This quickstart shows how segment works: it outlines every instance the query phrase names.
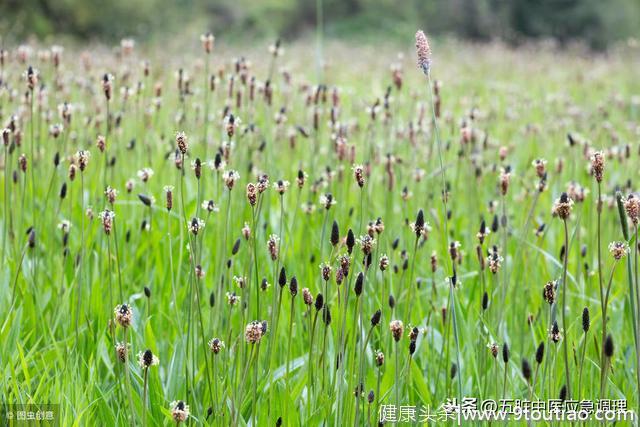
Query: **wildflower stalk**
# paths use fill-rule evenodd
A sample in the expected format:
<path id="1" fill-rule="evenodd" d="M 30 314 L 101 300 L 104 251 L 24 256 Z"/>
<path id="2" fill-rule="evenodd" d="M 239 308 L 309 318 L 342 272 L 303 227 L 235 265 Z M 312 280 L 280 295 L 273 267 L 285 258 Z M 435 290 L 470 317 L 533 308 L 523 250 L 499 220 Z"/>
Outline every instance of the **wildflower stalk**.
<path id="1" fill-rule="evenodd" d="M 201 308 L 200 299 L 201 301 L 200 292 L 199 279 L 195 279 L 196 284 L 195 282 L 194 286 L 196 291 L 195 300 L 198 310 L 201 343 L 205 343 L 206 342 L 204 334 L 204 326 L 202 313 Z M 210 398 L 213 402 L 213 397 L 211 381 L 209 366 L 207 355 L 207 351 L 206 346 L 202 345 L 204 355 L 207 384 Z M 192 260 L 192 270 L 195 270 L 195 267 Z M 194 235 L 194 242 L 196 239 Z M 194 247 L 194 252 L 196 250 Z"/>
<path id="2" fill-rule="evenodd" d="M 634 340 L 636 355 L 636 378 L 638 389 L 640 391 L 640 340 L 637 322 L 638 316 L 638 310 L 640 307 L 640 297 L 638 269 L 638 226 L 634 223 L 634 232 L 635 238 L 633 241 L 633 259 L 635 274 L 632 270 L 632 262 L 631 257 L 627 257 L 627 278 L 629 286 L 629 297 L 630 309 L 632 317 L 632 324 L 634 336 Z M 625 212 L 624 202 L 621 192 L 616 192 L 616 198 L 623 237 L 628 243 L 630 240 L 630 236 L 627 218 Z M 640 413 L 640 398 L 638 401 L 638 410 Z M 634 276 L 635 278 L 635 290 L 634 287 Z"/>
<path id="3" fill-rule="evenodd" d="M 588 332 L 589 331 L 585 331 L 584 336 L 581 355 L 580 358 L 580 364 L 578 378 L 578 387 L 577 391 L 578 395 L 578 400 L 580 400 L 581 394 L 582 376 L 584 365 L 586 351 Z"/>
<path id="4" fill-rule="evenodd" d="M 412 258 L 410 275 L 409 280 L 409 291 L 408 312 L 407 312 L 410 319 L 413 312 L 413 306 L 415 289 L 415 285 L 413 280 L 414 276 L 415 265 L 418 246 L 419 237 L 416 237 L 414 244 Z"/>
<path id="5" fill-rule="evenodd" d="M 607 323 L 608 321 L 607 316 L 608 304 L 611 286 L 616 266 L 617 266 L 618 260 L 616 259 L 613 264 L 609 280 L 606 289 L 601 309 L 602 309 L 602 325 L 601 358 L 601 391 L 600 398 L 604 397 L 603 396 L 604 383 L 606 382 L 606 373 L 607 369 L 605 368 L 607 361 L 607 357 L 605 353 L 605 347 L 604 343 L 607 336 Z"/>
<path id="6" fill-rule="evenodd" d="M 193 302 L 192 298 L 193 288 L 193 279 L 194 269 L 190 266 L 188 299 L 187 322 L 186 347 L 185 350 L 185 379 L 186 395 L 190 395 L 188 368 L 188 360 L 190 353 L 191 341 L 191 319 Z M 182 216 L 184 223 L 184 228 L 188 228 L 188 224 L 184 200 L 184 174 L 185 156 L 182 152 L 182 170 L 180 174 L 180 193 Z M 191 252 L 190 258 L 195 255 L 191 246 L 191 237 L 188 235 Z M 191 376 L 191 385 L 193 388 L 194 382 L 194 376 L 195 374 L 192 369 Z"/>
<path id="7" fill-rule="evenodd" d="M 9 207 L 8 197 L 9 187 L 9 168 L 5 165 L 9 164 L 9 156 L 8 145 L 5 145 L 4 165 L 5 163 L 4 172 L 4 209 L 3 232 L 3 241 L 2 245 L 3 255 L 3 262 L 6 258 L 6 247 L 7 239 L 9 232 L 9 220 L 10 216 Z"/>
<path id="8" fill-rule="evenodd" d="M 218 410 L 218 405 L 219 393 L 218 389 L 217 358 L 215 355 L 212 355 L 213 374 L 214 392 L 213 404 L 214 418 Z"/>
<path id="9" fill-rule="evenodd" d="M 172 237 L 170 229 L 171 216 L 169 210 L 167 210 L 167 234 L 169 250 L 168 249 L 169 255 L 169 264 L 171 280 L 172 296 L 174 309 L 176 313 L 176 320 L 179 316 L 179 313 L 177 305 L 177 300 L 175 288 L 175 280 L 173 264 L 173 252 Z"/>
<path id="10" fill-rule="evenodd" d="M 567 221 L 565 217 L 563 220 L 565 253 L 563 259 L 562 288 L 562 320 L 565 336 L 563 342 L 563 347 L 565 367 L 565 378 L 567 390 L 567 397 L 571 396 L 569 365 L 568 346 L 568 341 L 567 337 L 568 331 L 568 324 L 566 320 L 566 292 L 567 270 L 568 264 L 569 242 Z"/>
<path id="11" fill-rule="evenodd" d="M 110 143 L 109 139 L 110 127 L 110 103 L 109 97 L 105 97 L 106 112 L 105 127 L 105 139 L 108 145 Z M 107 172 L 108 162 L 107 149 L 105 148 L 104 158 L 103 173 L 103 187 L 106 187 L 107 183 Z"/>
<path id="12" fill-rule="evenodd" d="M 380 401 L 380 392 L 381 376 L 381 372 L 382 368 L 383 367 L 379 366 L 377 371 L 376 392 L 376 413 L 379 413 Z"/>
<path id="13" fill-rule="evenodd" d="M 255 410 L 257 405 L 257 394 L 258 372 L 258 363 L 253 363 L 254 374 L 253 383 L 253 396 L 252 400 L 249 420 L 253 419 L 252 425 L 258 425 L 258 414 Z M 259 354 L 260 344 L 259 341 L 256 345 L 256 351 L 255 360 L 259 360 Z"/>
<path id="14" fill-rule="evenodd" d="M 31 179 L 31 194 L 32 224 L 36 218 L 35 195 L 35 152 L 34 148 L 35 144 L 34 129 L 35 124 L 34 113 L 34 88 L 30 86 L 30 143 L 31 165 L 30 171 Z"/>
<path id="15" fill-rule="evenodd" d="M 400 396 L 399 398 L 400 390 L 400 383 L 399 358 L 398 341 L 395 341 L 395 373 L 394 371 L 395 377 L 395 397 L 396 407 L 400 407 Z"/>
<path id="16" fill-rule="evenodd" d="M 274 322 L 276 314 L 275 308 L 277 304 L 277 292 L 274 290 L 277 282 L 280 265 L 280 253 L 284 254 L 284 251 L 279 251 L 278 256 L 275 262 L 275 266 L 273 278 L 273 286 L 270 325 L 275 326 Z M 271 356 L 273 344 L 275 337 L 275 332 L 270 334 L 267 351 L 267 375 L 271 368 Z M 279 238 L 282 246 L 284 207 L 283 196 L 281 193 L 280 198 L 280 209 Z"/>
<path id="17" fill-rule="evenodd" d="M 503 250 L 505 254 L 505 265 L 502 276 L 503 280 L 501 302 L 502 307 L 504 307 L 506 300 L 507 288 L 509 284 L 508 275 L 508 266 L 506 261 L 507 247 L 508 234 L 507 225 L 507 216 L 506 197 L 503 193 L 502 198 L 502 218 L 501 222 L 503 233 Z M 500 310 L 498 329 L 502 329 L 503 323 L 503 318 L 504 310 Z M 502 332 L 505 333 L 504 329 Z"/>
<path id="18" fill-rule="evenodd" d="M 311 398 L 314 384 L 313 369 L 312 355 L 313 351 L 315 331 L 319 311 L 317 311 L 312 322 L 309 318 L 310 326 L 310 338 L 309 343 L 308 362 L 308 391 L 309 395 L 307 404 L 308 408 L 308 416 L 310 416 L 311 408 Z"/>
<path id="19" fill-rule="evenodd" d="M 339 360 L 339 372 L 337 377 L 340 381 L 344 378 L 345 367 L 344 356 L 346 349 L 346 322 L 348 312 L 349 292 L 351 281 L 351 276 L 348 276 L 347 282 L 344 286 L 344 309 L 342 313 L 342 324 L 340 330 L 341 331 L 340 338 L 340 344 L 338 356 Z M 343 412 L 342 401 L 344 390 L 343 382 L 342 380 L 338 392 L 338 410 L 336 424 L 339 425 L 342 420 Z"/>
<path id="20" fill-rule="evenodd" d="M 448 232 L 448 209 L 447 204 L 448 196 L 446 186 L 446 178 L 440 137 L 436 114 L 431 77 L 430 73 L 426 73 L 428 82 L 428 86 L 432 110 L 432 119 L 434 130 L 434 134 L 438 151 L 439 165 L 441 174 L 442 186 L 443 216 L 444 234 L 443 245 L 445 254 L 449 245 L 448 242 L 449 237 Z M 456 343 L 456 356 L 459 373 L 457 378 L 463 378 L 462 371 L 462 367 L 460 363 L 458 331 L 457 330 L 457 323 L 455 319 L 455 296 L 453 290 L 453 283 L 451 283 L 450 294 L 451 298 L 452 320 L 454 332 L 454 336 Z M 458 400 L 462 402 L 462 388 L 461 381 L 458 381 Z M 454 267 L 452 264 L 449 264 L 452 272 Z"/>
<path id="21" fill-rule="evenodd" d="M 456 346 L 456 357 L 458 369 L 460 370 L 460 346 L 458 332 L 456 312 L 455 301 L 454 285 L 450 283 L 451 307 L 452 328 L 453 326 L 454 339 Z M 458 386 L 459 396 L 462 396 L 462 387 L 460 379 L 460 374 L 457 375 L 458 381 Z"/>
<path id="22" fill-rule="evenodd" d="M 440 351 L 440 355 L 438 365 L 437 373 L 437 377 L 440 378 L 440 374 L 444 369 L 446 382 L 446 393 L 449 393 L 448 386 L 448 378 L 446 375 L 446 369 L 447 368 L 443 368 L 445 360 L 448 360 L 449 342 L 451 323 L 447 321 L 447 316 L 443 316 L 443 327 L 445 327 L 445 334 Z M 438 396 L 438 388 L 440 384 L 440 381 L 436 381 L 434 389 L 434 396 Z M 449 292 L 446 305 L 447 309 L 450 307 L 452 294 Z"/>
<path id="23" fill-rule="evenodd" d="M 147 423 L 147 416 L 146 411 L 147 413 L 146 407 L 147 395 L 148 373 L 148 369 L 146 366 L 143 370 L 143 399 L 142 403 L 143 413 L 143 427 L 146 427 Z"/>
<path id="24" fill-rule="evenodd" d="M 110 314 L 111 307 L 114 307 L 113 303 L 112 288 L 113 290 L 112 281 L 112 269 L 111 265 L 112 263 L 112 259 L 110 239 L 107 234 L 108 257 L 108 262 L 107 269 L 109 292 L 109 305 L 108 309 Z M 112 339 L 115 345 L 115 340 L 112 335 Z"/>
<path id="25" fill-rule="evenodd" d="M 504 363 L 504 373 L 503 382 L 502 399 L 505 399 L 506 394 L 507 380 L 508 367 L 508 363 Z"/>
<path id="26" fill-rule="evenodd" d="M 80 259 L 78 275 L 77 295 L 76 310 L 75 332 L 76 342 L 76 346 L 78 343 L 78 330 L 79 316 L 81 297 L 83 277 L 83 273 L 84 269 L 82 267 L 85 262 L 84 255 L 85 246 L 85 242 L 84 233 L 85 226 L 84 189 L 84 173 L 85 172 L 81 171 L 81 196 L 80 194 L 81 202 L 81 236 Z"/>
<path id="27" fill-rule="evenodd" d="M 597 184 L 598 189 L 597 210 L 597 241 L 598 275 L 599 287 L 600 299 L 601 307 L 604 307 L 604 287 L 602 270 L 601 247 L 601 223 L 602 207 L 601 184 L 599 180 Z"/>
<path id="28" fill-rule="evenodd" d="M 129 401 L 130 409 L 130 415 L 133 420 L 135 412 L 133 401 L 131 387 L 130 370 L 128 354 L 125 361 L 125 376 L 127 392 Z M 128 338 L 128 328 L 125 328 L 123 333 L 124 335 L 124 345 L 126 349 L 129 341 Z"/>
<path id="29" fill-rule="evenodd" d="M 227 206 L 225 218 L 225 223 L 223 233 L 223 246 L 220 252 L 220 260 L 218 266 L 220 271 L 224 263 L 225 257 L 227 254 L 228 246 L 228 234 L 229 222 L 231 206 L 231 189 L 228 189 Z M 222 292 L 222 280 L 218 280 L 218 296 L 221 296 Z"/>
<path id="30" fill-rule="evenodd" d="M 252 226 L 254 231 L 253 236 L 253 256 L 255 275 L 255 284 L 254 284 L 256 296 L 256 319 L 260 319 L 260 291 L 258 271 L 257 245 L 257 223 L 256 212 L 254 207 L 252 207 Z"/>
<path id="31" fill-rule="evenodd" d="M 355 367 L 357 360 L 356 354 L 356 350 L 358 345 L 358 338 L 360 334 L 360 331 L 358 327 L 359 315 L 359 308 L 362 304 L 360 297 L 356 296 L 356 305 L 354 309 L 353 316 L 353 322 L 352 326 L 353 336 L 353 351 L 351 351 L 349 356 L 348 365 L 350 369 L 348 374 L 348 378 L 347 382 L 348 390 L 354 390 L 353 383 L 353 377 L 352 372 L 354 372 L 356 368 Z M 358 391 L 355 395 L 356 401 L 356 409 L 359 405 L 359 396 L 358 398 L 359 390 L 359 384 L 356 384 L 356 388 Z M 356 380 L 360 378 L 356 375 Z M 345 419 L 349 420 L 349 416 Z"/>
<path id="32" fill-rule="evenodd" d="M 115 254 L 117 271 L 118 277 L 118 284 L 119 288 L 120 300 L 124 300 L 124 296 L 123 292 L 122 281 L 121 269 L 119 259 L 120 259 L 119 254 L 117 231 L 116 221 L 114 218 L 113 222 L 113 226 Z"/>
<path id="33" fill-rule="evenodd" d="M 543 371 L 541 386 L 541 394 L 545 389 L 545 385 L 547 382 L 547 373 L 549 369 L 551 359 L 550 354 L 545 358 L 545 365 Z M 549 315 L 548 326 L 547 330 L 551 331 L 552 326 L 554 318 L 554 311 L 555 305 L 549 305 Z M 547 339 L 545 344 L 549 350 L 549 354 L 550 353 L 551 345 L 550 347 L 551 341 L 550 334 L 547 334 Z M 548 397 L 550 394 L 550 389 L 547 395 Z"/>

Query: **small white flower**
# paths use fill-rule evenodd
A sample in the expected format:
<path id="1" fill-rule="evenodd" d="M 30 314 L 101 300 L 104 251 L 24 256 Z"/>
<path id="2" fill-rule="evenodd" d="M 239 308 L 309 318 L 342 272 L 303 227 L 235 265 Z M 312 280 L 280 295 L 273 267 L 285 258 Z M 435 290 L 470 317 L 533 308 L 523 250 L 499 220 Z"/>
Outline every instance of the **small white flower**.
<path id="1" fill-rule="evenodd" d="M 219 207 L 212 201 L 214 200 L 209 200 L 207 201 L 203 201 L 201 205 L 201 207 L 211 213 L 212 212 L 217 212 L 219 211 Z"/>
<path id="2" fill-rule="evenodd" d="M 143 168 L 136 173 L 138 177 L 141 181 L 146 182 L 154 175 L 154 171 L 150 168 Z"/>
<path id="3" fill-rule="evenodd" d="M 58 224 L 58 228 L 62 230 L 63 232 L 67 232 L 69 231 L 71 227 L 71 223 L 67 220 L 63 220 Z"/>
<path id="4" fill-rule="evenodd" d="M 199 218 L 195 217 L 194 216 L 188 225 L 188 229 L 195 235 L 197 235 L 200 230 L 202 230 L 205 226 L 205 224 L 203 220 Z"/>
<path id="5" fill-rule="evenodd" d="M 190 413 L 189 406 L 182 401 L 174 401 L 170 403 L 172 417 L 177 423 L 184 422 L 188 418 Z"/>
<path id="6" fill-rule="evenodd" d="M 326 210 L 331 209 L 329 208 L 337 203 L 337 202 L 333 195 L 329 193 L 325 194 L 322 194 L 319 199 L 320 204 L 325 207 Z"/>

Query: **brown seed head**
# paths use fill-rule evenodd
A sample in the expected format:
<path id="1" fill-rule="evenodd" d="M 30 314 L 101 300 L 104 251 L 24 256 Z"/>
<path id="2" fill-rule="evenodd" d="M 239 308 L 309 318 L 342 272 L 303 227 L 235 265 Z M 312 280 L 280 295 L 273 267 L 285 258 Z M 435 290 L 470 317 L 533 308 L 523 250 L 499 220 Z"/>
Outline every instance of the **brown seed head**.
<path id="1" fill-rule="evenodd" d="M 546 283 L 543 290 L 543 296 L 545 301 L 550 305 L 551 305 L 555 302 L 556 298 L 556 293 L 557 281 L 553 280 Z"/>
<path id="2" fill-rule="evenodd" d="M 245 329 L 245 339 L 248 343 L 253 344 L 258 343 L 261 339 L 263 335 L 263 330 L 261 322 L 253 321 L 247 325 Z"/>
<path id="3" fill-rule="evenodd" d="M 425 75 L 429 74 L 431 62 L 431 51 L 429 43 L 427 38 L 425 34 L 422 30 L 416 31 L 415 40 L 417 59 L 417 65 L 421 68 Z"/>
<path id="4" fill-rule="evenodd" d="M 590 158 L 591 162 L 591 171 L 595 178 L 597 182 L 601 182 L 603 180 L 603 176 L 605 163 L 605 157 L 603 151 L 596 151 L 592 153 Z"/>
<path id="5" fill-rule="evenodd" d="M 126 304 L 122 304 L 115 307 L 114 312 L 117 323 L 121 325 L 125 329 L 131 325 L 133 318 L 133 313 L 131 308 Z"/>
<path id="6" fill-rule="evenodd" d="M 404 330 L 404 326 L 402 321 L 398 320 L 394 320 L 390 322 L 389 328 L 395 341 L 398 342 L 402 337 Z"/>

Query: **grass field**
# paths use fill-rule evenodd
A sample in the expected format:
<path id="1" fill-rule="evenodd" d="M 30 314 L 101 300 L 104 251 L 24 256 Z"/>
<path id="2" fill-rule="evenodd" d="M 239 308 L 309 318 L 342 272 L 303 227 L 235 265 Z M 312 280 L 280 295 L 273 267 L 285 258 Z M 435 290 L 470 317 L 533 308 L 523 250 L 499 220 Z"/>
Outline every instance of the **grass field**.
<path id="1" fill-rule="evenodd" d="M 317 68 L 313 42 L 281 47 L 207 48 L 208 38 L 178 52 L 123 44 L 115 50 L 14 46 L 1 54 L 0 123 L 2 129 L 2 265 L 0 276 L 0 387 L 2 404 L 53 404 L 60 425 L 254 425 L 376 425 L 381 405 L 417 406 L 416 419 L 427 404 L 434 413 L 450 398 L 561 400 L 626 399 L 629 409 L 638 410 L 640 377 L 638 370 L 638 196 L 640 91 L 638 51 L 628 48 L 597 56 L 579 51 L 558 52 L 540 45 L 511 50 L 502 46 L 434 42 L 429 76 L 416 65 L 412 34 L 407 35 L 407 49 L 327 43 L 324 49 L 325 66 Z"/>

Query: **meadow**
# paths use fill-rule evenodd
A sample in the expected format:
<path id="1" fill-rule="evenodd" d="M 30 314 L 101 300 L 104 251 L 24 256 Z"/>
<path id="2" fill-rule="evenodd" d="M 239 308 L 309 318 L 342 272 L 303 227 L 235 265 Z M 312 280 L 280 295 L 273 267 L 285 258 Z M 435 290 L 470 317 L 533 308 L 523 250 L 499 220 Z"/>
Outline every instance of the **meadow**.
<path id="1" fill-rule="evenodd" d="M 386 405 L 417 406 L 414 424 L 434 424 L 441 420 L 420 418 L 421 410 L 439 414 L 448 399 L 623 400 L 636 413 L 640 404 L 638 253 L 640 125 L 640 55 L 632 45 L 597 54 L 577 49 L 563 51 L 541 44 L 509 48 L 498 43 L 475 45 L 446 40 L 430 41 L 408 33 L 406 47 L 327 43 L 319 53 L 310 40 L 289 46 L 275 41 L 240 49 L 206 34 L 176 51 L 123 40 L 120 47 L 17 45 L 0 50 L 1 209 L 2 253 L 0 280 L 0 401 L 3 405 L 53 405 L 59 425 L 377 425 Z"/>

